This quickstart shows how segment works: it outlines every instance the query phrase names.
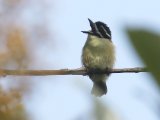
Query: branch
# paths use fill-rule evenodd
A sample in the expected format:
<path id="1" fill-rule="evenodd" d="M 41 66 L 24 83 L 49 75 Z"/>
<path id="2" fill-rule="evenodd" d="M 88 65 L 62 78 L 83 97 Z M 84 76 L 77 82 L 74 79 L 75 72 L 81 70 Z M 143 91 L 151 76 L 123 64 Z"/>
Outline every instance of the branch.
<path id="1" fill-rule="evenodd" d="M 84 68 L 80 68 L 78 69 L 68 69 L 52 70 L 12 70 L 4 69 L 0 69 L 0 76 L 14 75 L 25 76 L 39 76 L 54 75 L 87 75 L 88 73 L 88 71 Z M 147 72 L 149 71 L 145 68 L 135 67 L 137 68 L 130 68 L 116 69 L 112 69 L 108 71 L 107 70 L 103 71 L 95 71 L 91 73 L 96 73 L 100 74 L 105 73 L 134 73 L 143 72 Z"/>

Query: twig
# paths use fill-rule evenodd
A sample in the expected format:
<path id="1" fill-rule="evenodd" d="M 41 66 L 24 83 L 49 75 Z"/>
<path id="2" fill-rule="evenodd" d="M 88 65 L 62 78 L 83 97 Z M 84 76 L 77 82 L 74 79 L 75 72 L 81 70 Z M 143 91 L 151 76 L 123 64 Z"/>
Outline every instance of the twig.
<path id="1" fill-rule="evenodd" d="M 80 68 L 78 69 L 68 69 L 52 70 L 12 70 L 4 69 L 0 69 L 0 76 L 14 75 L 21 76 L 40 76 L 55 75 L 87 75 L 88 73 L 88 71 L 84 68 Z M 147 72 L 149 71 L 145 68 L 135 67 L 137 68 L 130 68 L 116 69 L 112 69 L 108 71 L 107 70 L 103 71 L 95 71 L 91 73 L 96 73 L 100 74 L 105 73 L 134 73 L 143 72 Z"/>

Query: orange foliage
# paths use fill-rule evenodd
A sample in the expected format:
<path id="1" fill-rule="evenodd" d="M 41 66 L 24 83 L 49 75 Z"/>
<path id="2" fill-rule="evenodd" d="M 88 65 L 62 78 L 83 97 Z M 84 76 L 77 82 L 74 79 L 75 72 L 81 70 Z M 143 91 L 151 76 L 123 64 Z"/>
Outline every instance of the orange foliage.
<path id="1" fill-rule="evenodd" d="M 17 13 L 21 13 L 20 12 L 23 8 L 21 3 L 22 3 L 26 0 L 2 0 L 1 3 L 2 7 L 0 23 L 0 46 L 1 44 L 0 51 L 0 69 L 4 68 L 17 69 L 23 69 L 27 67 L 28 65 L 28 60 L 29 56 L 27 52 L 26 37 L 26 32 L 22 25 L 17 24 Z M 28 81 L 22 80 L 23 78 L 19 78 L 21 81 L 16 82 L 18 78 L 15 78 L 9 77 L 11 78 L 8 79 L 4 78 L 0 78 L 4 80 L 2 81 L 1 79 L 0 83 L 0 120 L 28 120 L 29 118 L 25 109 L 24 105 L 22 101 L 23 95 L 29 90 L 28 87 Z M 3 89 L 3 84 L 1 84 L 1 82 L 6 82 L 7 84 L 8 89 L 6 90 Z M 13 82 L 12 80 L 10 81 L 9 79 L 13 79 Z"/>
<path id="2" fill-rule="evenodd" d="M 0 53 L 0 65 L 2 66 L 11 65 L 12 67 L 12 64 L 16 64 L 16 65 L 19 69 L 21 68 L 25 68 L 27 64 L 26 62 L 28 59 L 26 58 L 28 58 L 26 45 L 25 40 L 26 42 L 26 38 L 24 34 L 25 33 L 22 29 L 17 27 L 14 27 L 8 31 L 6 35 L 6 49 L 8 50 L 4 51 L 6 52 Z"/>
<path id="3" fill-rule="evenodd" d="M 15 89 L 14 90 L 12 89 L 8 90 L 10 91 L 5 91 L 1 89 L 3 88 L 0 88 L 0 120 L 26 120 L 26 113 L 24 112 L 24 108 L 22 102 L 21 104 L 22 97 L 19 91 Z"/>
<path id="4" fill-rule="evenodd" d="M 22 65 L 23 64 L 23 60 L 24 62 L 26 58 L 27 60 L 27 52 L 25 40 L 24 34 L 23 30 L 22 30 L 19 28 L 13 28 L 13 30 L 9 31 L 8 35 L 7 36 L 7 44 L 8 52 L 10 56 L 11 59 L 17 62 L 18 62 L 19 65 Z"/>

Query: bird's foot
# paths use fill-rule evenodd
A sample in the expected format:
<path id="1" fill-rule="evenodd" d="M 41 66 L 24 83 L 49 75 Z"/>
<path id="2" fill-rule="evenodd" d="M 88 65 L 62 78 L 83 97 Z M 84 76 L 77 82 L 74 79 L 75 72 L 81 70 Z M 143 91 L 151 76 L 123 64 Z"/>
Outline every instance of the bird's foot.
<path id="1" fill-rule="evenodd" d="M 109 76 L 111 73 L 110 74 L 111 68 L 106 68 L 106 74 Z"/>

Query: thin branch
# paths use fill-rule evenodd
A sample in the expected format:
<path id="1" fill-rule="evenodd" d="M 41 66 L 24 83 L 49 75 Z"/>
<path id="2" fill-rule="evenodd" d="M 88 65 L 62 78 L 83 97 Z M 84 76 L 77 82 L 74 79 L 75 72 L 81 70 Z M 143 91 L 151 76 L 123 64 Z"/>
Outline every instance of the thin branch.
<path id="1" fill-rule="evenodd" d="M 39 76 L 54 75 L 87 75 L 88 73 L 88 71 L 84 68 L 80 68 L 78 69 L 68 69 L 52 70 L 12 70 L 4 69 L 0 69 L 0 76 L 14 75 L 21 76 Z M 143 72 L 147 72 L 149 71 L 145 68 L 135 67 L 137 68 L 130 68 L 116 69 L 112 69 L 108 71 L 107 70 L 105 71 L 95 71 L 91 73 L 96 73 L 100 74 L 105 73 L 134 73 Z"/>

